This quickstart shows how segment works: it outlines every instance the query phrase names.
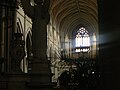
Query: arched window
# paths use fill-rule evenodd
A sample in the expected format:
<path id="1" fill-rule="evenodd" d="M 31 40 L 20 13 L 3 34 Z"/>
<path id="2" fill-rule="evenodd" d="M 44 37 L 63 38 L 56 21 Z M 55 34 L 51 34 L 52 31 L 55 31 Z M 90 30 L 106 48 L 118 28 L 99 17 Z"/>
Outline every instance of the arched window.
<path id="1" fill-rule="evenodd" d="M 83 27 L 79 28 L 79 30 L 77 32 L 75 39 L 75 52 L 88 52 L 89 51 L 90 43 L 90 38 L 87 30 Z"/>

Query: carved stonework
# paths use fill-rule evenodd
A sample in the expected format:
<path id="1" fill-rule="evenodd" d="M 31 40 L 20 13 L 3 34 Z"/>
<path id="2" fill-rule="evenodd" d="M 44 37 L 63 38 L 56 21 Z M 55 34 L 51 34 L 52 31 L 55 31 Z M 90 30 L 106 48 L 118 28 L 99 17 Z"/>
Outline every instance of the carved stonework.
<path id="1" fill-rule="evenodd" d="M 24 41 L 22 39 L 22 34 L 21 33 L 17 33 L 15 34 L 14 47 L 13 46 L 11 54 L 12 60 L 12 70 L 15 72 L 21 72 L 20 67 L 21 60 L 24 58 L 25 54 L 24 45 Z"/>

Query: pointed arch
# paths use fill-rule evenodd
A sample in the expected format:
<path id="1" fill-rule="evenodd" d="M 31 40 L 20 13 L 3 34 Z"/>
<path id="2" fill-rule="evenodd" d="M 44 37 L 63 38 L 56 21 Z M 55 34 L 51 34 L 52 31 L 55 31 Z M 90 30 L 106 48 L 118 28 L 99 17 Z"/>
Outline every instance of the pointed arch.
<path id="1" fill-rule="evenodd" d="M 29 31 L 26 38 L 26 43 L 27 55 L 28 57 L 31 56 L 32 50 L 32 38 L 31 40 L 32 35 L 31 35 L 30 31 Z"/>
<path id="2" fill-rule="evenodd" d="M 90 39 L 88 31 L 87 32 L 86 28 L 82 27 L 81 26 L 77 32 L 76 31 L 75 40 L 75 52 L 88 52 L 89 51 L 90 43 Z"/>
<path id="3" fill-rule="evenodd" d="M 22 24 L 20 18 L 17 18 L 16 27 L 16 33 L 23 33 L 23 29 Z"/>

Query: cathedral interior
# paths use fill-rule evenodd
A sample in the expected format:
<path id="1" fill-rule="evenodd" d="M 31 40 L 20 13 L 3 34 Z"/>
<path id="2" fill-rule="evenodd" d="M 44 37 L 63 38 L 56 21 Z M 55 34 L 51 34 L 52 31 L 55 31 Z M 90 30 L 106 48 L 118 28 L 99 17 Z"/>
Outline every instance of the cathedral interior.
<path id="1" fill-rule="evenodd" d="M 119 3 L 114 0 L 106 1 L 108 0 L 1 0 L 0 3 L 0 90 L 63 90 L 120 90 L 120 63 L 119 59 L 120 41 L 120 26 L 119 19 L 120 14 L 119 10 L 120 8 Z"/>

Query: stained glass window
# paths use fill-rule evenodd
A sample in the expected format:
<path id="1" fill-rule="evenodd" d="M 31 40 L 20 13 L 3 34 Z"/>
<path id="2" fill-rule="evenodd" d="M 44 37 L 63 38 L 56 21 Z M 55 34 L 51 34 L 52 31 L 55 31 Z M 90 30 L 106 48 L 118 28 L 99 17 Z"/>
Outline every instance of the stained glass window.
<path id="1" fill-rule="evenodd" d="M 87 52 L 89 50 L 90 44 L 90 38 L 87 30 L 83 27 L 80 27 L 82 28 L 78 28 L 80 29 L 78 30 L 76 35 L 75 42 L 76 50 L 74 51 L 79 52 Z"/>

